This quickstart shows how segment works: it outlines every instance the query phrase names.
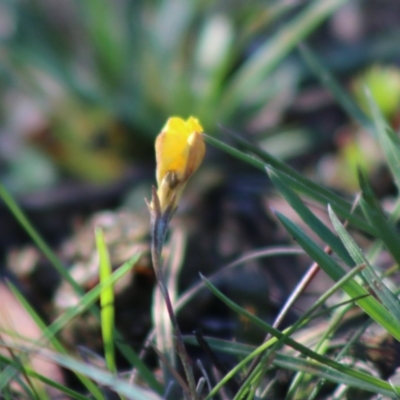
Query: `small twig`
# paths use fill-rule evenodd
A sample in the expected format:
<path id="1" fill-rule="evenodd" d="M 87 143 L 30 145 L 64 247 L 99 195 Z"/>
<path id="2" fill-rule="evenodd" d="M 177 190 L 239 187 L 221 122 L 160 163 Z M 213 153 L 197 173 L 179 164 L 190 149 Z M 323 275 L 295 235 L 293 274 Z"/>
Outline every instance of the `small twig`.
<path id="1" fill-rule="evenodd" d="M 305 290 L 314 278 L 320 269 L 319 265 L 317 263 L 313 263 L 300 281 L 292 292 L 277 316 L 272 326 L 277 330 L 290 309 L 298 298 Z M 260 361 L 263 356 L 263 353 L 260 353 L 252 362 L 249 368 L 243 381 L 246 381 Z M 331 254 L 332 251 L 328 245 L 324 250 L 327 254 Z M 267 342 L 270 338 L 272 336 L 268 333 L 264 339 L 263 343 Z"/>

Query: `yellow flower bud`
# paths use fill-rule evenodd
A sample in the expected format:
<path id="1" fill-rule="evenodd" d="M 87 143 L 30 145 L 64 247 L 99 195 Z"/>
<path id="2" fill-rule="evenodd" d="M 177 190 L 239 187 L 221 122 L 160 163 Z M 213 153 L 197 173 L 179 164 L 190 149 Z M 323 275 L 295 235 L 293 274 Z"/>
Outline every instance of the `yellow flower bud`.
<path id="1" fill-rule="evenodd" d="M 186 121 L 177 117 L 173 117 L 168 119 L 166 124 L 157 138 L 155 143 L 157 167 L 156 172 L 156 176 L 158 187 L 157 193 L 159 198 L 162 213 L 170 207 L 172 212 L 177 206 L 184 187 L 187 181 L 193 173 L 197 170 L 203 159 L 205 154 L 205 144 L 202 135 L 203 129 L 199 122 L 196 118 L 191 117 Z"/>

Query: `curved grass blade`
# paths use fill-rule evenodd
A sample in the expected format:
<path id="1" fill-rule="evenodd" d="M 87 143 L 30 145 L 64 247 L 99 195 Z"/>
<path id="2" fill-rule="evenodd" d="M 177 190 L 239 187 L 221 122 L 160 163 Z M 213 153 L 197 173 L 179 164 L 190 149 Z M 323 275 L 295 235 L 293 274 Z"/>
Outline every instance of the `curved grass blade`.
<path id="1" fill-rule="evenodd" d="M 39 249 L 47 258 L 64 279 L 69 283 L 74 290 L 79 296 L 83 296 L 83 290 L 74 280 L 71 276 L 68 271 L 55 254 L 46 243 L 37 231 L 18 205 L 0 182 L 0 196 L 16 219 L 32 239 Z M 130 346 L 126 345 L 121 334 L 116 329 L 115 334 L 116 344 L 121 353 L 127 360 L 132 365 L 136 367 L 142 377 L 156 392 L 161 393 L 162 391 L 162 386 L 156 379 L 153 374 L 142 361 Z M 100 314 L 97 306 L 93 304 L 89 310 L 98 318 L 100 318 Z"/>
<path id="2" fill-rule="evenodd" d="M 362 209 L 366 217 L 370 222 L 370 223 L 376 227 L 377 237 L 381 239 L 396 261 L 400 266 L 400 235 L 392 222 L 387 218 L 375 196 L 371 187 L 364 173 L 359 170 L 358 174 L 361 190 L 362 188 L 362 195 L 360 203 Z"/>
<path id="3" fill-rule="evenodd" d="M 370 108 L 375 126 L 376 136 L 385 156 L 387 163 L 395 182 L 397 189 L 400 190 L 400 139 L 386 122 L 376 103 L 372 97 L 371 93 L 367 87 L 365 91 L 367 102 Z"/>
<path id="4" fill-rule="evenodd" d="M 33 370 L 28 366 L 24 366 L 25 371 L 24 372 L 30 377 L 38 380 L 44 383 L 44 384 L 52 387 L 67 395 L 73 399 L 82 400 L 87 400 L 87 396 L 82 395 L 74 390 L 67 387 L 40 374 Z M 11 360 L 7 358 L 0 354 L 0 362 L 6 366 L 10 366 L 18 370 L 19 366 L 15 360 Z M 3 395 L 6 389 L 2 389 L 2 393 Z M 22 385 L 22 382 L 17 383 Z"/>
<path id="5" fill-rule="evenodd" d="M 331 208 L 329 206 L 328 210 L 333 226 L 356 263 L 365 263 L 365 268 L 362 272 L 363 275 L 372 289 L 377 295 L 392 316 L 393 315 L 400 323 L 400 302 L 386 286 L 378 276 L 358 246 L 345 229 Z"/>
<path id="6" fill-rule="evenodd" d="M 319 79 L 324 86 L 326 86 L 338 102 L 351 118 L 373 134 L 375 134 L 373 125 L 369 118 L 365 115 L 358 105 L 354 102 L 350 94 L 346 92 L 336 80 L 328 69 L 324 66 L 322 61 L 318 57 L 306 44 L 300 44 L 299 50 L 304 59 Z"/>
<path id="7" fill-rule="evenodd" d="M 304 204 L 298 195 L 285 184 L 281 179 L 281 174 L 276 170 L 270 167 L 267 170 L 272 182 L 285 199 L 298 214 L 308 227 L 312 229 L 323 242 L 330 246 L 330 248 L 349 266 L 354 266 L 355 264 L 345 247 L 338 237 L 333 234 L 331 230 L 324 225 Z"/>
<path id="8" fill-rule="evenodd" d="M 17 299 L 29 314 L 34 321 L 40 329 L 45 340 L 50 342 L 52 347 L 61 353 L 66 353 L 68 352 L 57 338 L 53 337 L 47 337 L 46 332 L 46 325 L 30 304 L 19 291 L 12 283 L 8 282 L 8 286 Z M 86 377 L 81 375 L 76 376 L 87 389 L 96 399 L 100 400 L 104 399 L 103 395 L 96 385 Z M 32 343 L 33 351 L 36 351 L 35 344 Z M 3 374 L 7 371 L 5 370 L 1 373 Z M 2 388 L 0 385 L 0 392 Z M 26 355 L 29 356 L 29 353 Z"/>
<path id="9" fill-rule="evenodd" d="M 382 391 L 393 393 L 393 388 L 400 391 L 400 386 L 393 386 L 386 382 L 378 378 L 373 377 L 365 373 L 334 361 L 313 351 L 307 347 L 297 342 L 278 330 L 260 320 L 256 317 L 239 306 L 228 298 L 206 279 L 202 277 L 206 285 L 212 292 L 216 296 L 235 312 L 252 320 L 252 322 L 257 321 L 263 325 L 267 325 L 269 333 L 277 339 L 281 339 L 287 345 L 300 352 L 305 356 L 310 358 L 321 364 L 334 369 L 356 379 L 359 379 L 375 386 L 375 391 L 381 392 Z M 208 400 L 218 392 L 225 383 L 246 366 L 251 360 L 271 346 L 271 341 L 264 343 L 238 364 L 216 385 L 206 398 Z"/>
<path id="10" fill-rule="evenodd" d="M 272 72 L 297 44 L 313 31 L 316 27 L 332 14 L 337 9 L 348 0 L 314 0 L 308 4 L 302 12 L 290 22 L 285 24 L 273 37 L 259 48 L 241 67 L 236 73 L 228 87 L 226 89 L 219 105 L 221 118 L 225 119 L 226 115 L 230 115 L 237 105 L 243 102 L 243 97 L 249 93 Z"/>
<path id="11" fill-rule="evenodd" d="M 321 185 L 306 178 L 291 167 L 237 135 L 230 133 L 238 143 L 243 146 L 257 157 L 251 156 L 228 145 L 209 135 L 203 134 L 206 142 L 226 152 L 234 157 L 264 171 L 268 164 L 281 173 L 281 180 L 287 184 L 291 189 L 299 192 L 325 206 L 329 204 L 334 206 L 339 215 L 347 220 L 356 227 L 374 236 L 375 230 L 365 219 L 362 213 L 358 210 L 352 211 L 352 204 Z"/>
<path id="12" fill-rule="evenodd" d="M 342 289 L 352 298 L 353 298 L 360 308 L 374 320 L 388 331 L 392 332 L 397 340 L 400 340 L 400 322 L 388 312 L 388 310 L 373 297 L 368 295 L 368 292 L 358 283 L 354 280 L 344 282 Z M 279 213 L 275 213 L 290 235 L 292 235 L 299 244 L 309 255 L 335 282 L 345 275 L 345 271 L 317 245 L 298 227 L 287 218 Z"/>
<path id="13" fill-rule="evenodd" d="M 108 285 L 103 288 L 100 293 L 100 303 L 101 307 L 100 312 L 100 318 L 105 358 L 107 366 L 110 372 L 115 373 L 117 372 L 115 357 L 114 342 L 113 334 L 115 322 L 114 319 L 114 294 L 112 285 Z M 97 249 L 99 257 L 99 282 L 102 283 L 106 281 L 111 275 L 112 271 L 108 250 L 106 245 L 103 233 L 100 227 L 97 227 L 95 231 Z"/>
<path id="14" fill-rule="evenodd" d="M 94 366 L 75 359 L 69 356 L 48 351 L 41 351 L 40 353 L 43 357 L 56 363 L 63 367 L 75 372 L 81 374 L 103 386 L 107 387 L 124 396 L 128 399 L 137 400 L 161 400 L 161 397 L 157 394 L 149 390 L 146 390 L 130 383 L 108 372 Z"/>

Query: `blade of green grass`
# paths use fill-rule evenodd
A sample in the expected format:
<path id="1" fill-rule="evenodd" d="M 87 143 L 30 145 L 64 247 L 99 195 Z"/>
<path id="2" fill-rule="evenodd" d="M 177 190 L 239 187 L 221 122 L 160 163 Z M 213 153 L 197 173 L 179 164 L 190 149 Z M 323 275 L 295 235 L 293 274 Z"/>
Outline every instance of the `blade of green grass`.
<path id="1" fill-rule="evenodd" d="M 243 98 L 254 90 L 279 64 L 282 60 L 295 46 L 315 29 L 320 24 L 342 5 L 348 0 L 314 0 L 307 5 L 301 13 L 290 22 L 286 23 L 272 38 L 261 46 L 238 70 L 224 92 L 219 105 L 221 119 L 226 121 L 226 117 L 232 114 L 234 109 L 243 102 Z"/>
<path id="2" fill-rule="evenodd" d="M 282 181 L 280 172 L 270 167 L 267 170 L 271 180 L 280 193 L 298 214 L 308 227 L 312 229 L 322 241 L 328 245 L 348 266 L 354 266 L 354 262 L 342 242 L 332 233 L 330 229 L 325 226 L 304 204 L 298 195 L 293 191 Z"/>
<path id="3" fill-rule="evenodd" d="M 281 173 L 281 180 L 285 182 L 291 189 L 299 192 L 325 206 L 331 204 L 339 215 L 347 220 L 356 227 L 370 234 L 374 235 L 375 228 L 369 224 L 359 210 L 355 210 L 352 214 L 352 204 L 321 185 L 306 178 L 289 166 L 266 152 L 253 145 L 244 139 L 236 135 L 231 134 L 239 144 L 243 146 L 257 156 L 257 158 L 244 153 L 220 141 L 209 135 L 204 134 L 206 142 L 240 160 L 264 171 L 268 164 Z"/>
<path id="4" fill-rule="evenodd" d="M 74 399 L 81 400 L 87 400 L 87 396 L 82 395 L 74 390 L 69 388 L 38 373 L 27 366 L 26 365 L 25 370 L 26 374 L 32 378 L 39 380 L 45 384 L 54 388 Z M 13 360 L 7 358 L 0 354 L 0 362 L 6 366 L 10 366 L 18 370 L 18 364 Z M 18 382 L 18 384 L 22 384 L 24 382 Z M 1 392 L 4 393 L 4 388 Z"/>
<path id="5" fill-rule="evenodd" d="M 0 182 L 0 196 L 16 219 L 29 235 L 42 253 L 43 253 L 60 274 L 71 286 L 79 296 L 83 296 L 83 290 L 74 280 L 71 276 L 68 271 L 55 254 L 46 243 L 39 234 L 14 200 Z M 162 386 L 157 380 L 154 375 L 140 359 L 130 346 L 126 345 L 121 334 L 116 329 L 115 334 L 115 341 L 117 346 L 121 353 L 131 365 L 135 366 L 142 377 L 157 393 L 162 393 Z M 98 308 L 94 305 L 92 305 L 90 310 L 96 317 L 100 319 L 100 314 Z"/>
<path id="6" fill-rule="evenodd" d="M 116 373 L 117 369 L 115 359 L 114 341 L 113 334 L 115 322 L 114 319 L 114 295 L 113 286 L 109 285 L 104 287 L 101 291 L 100 296 L 100 302 L 101 308 L 100 313 L 101 323 L 101 327 L 105 357 L 107 366 L 111 373 Z M 100 283 L 104 282 L 111 276 L 112 268 L 107 247 L 105 241 L 103 233 L 100 227 L 97 227 L 95 231 L 97 251 L 99 256 L 99 279 Z"/>
<path id="7" fill-rule="evenodd" d="M 81 298 L 78 306 L 69 308 L 50 325 L 47 327 L 35 311 L 13 285 L 9 283 L 10 288 L 21 303 L 41 329 L 43 333 L 43 338 L 50 341 L 52 345 L 57 351 L 61 352 L 65 351 L 62 345 L 55 337 L 56 333 L 58 332 L 73 318 L 87 310 L 90 309 L 91 305 L 99 299 L 101 291 L 108 286 L 113 285 L 135 265 L 141 254 L 136 254 L 129 260 L 116 270 L 103 282 L 99 284 Z M 135 358 L 133 365 L 135 365 L 139 372 L 146 382 L 153 382 L 153 385 L 157 388 L 157 392 L 162 392 L 163 388 L 161 384 L 156 379 L 154 375 L 137 355 L 133 352 Z M 126 351 L 132 351 L 132 349 L 116 336 L 116 340 L 120 342 L 120 348 Z"/>
<path id="8" fill-rule="evenodd" d="M 68 352 L 57 338 L 53 336 L 52 337 L 48 336 L 46 332 L 47 328 L 45 324 L 41 318 L 36 312 L 28 301 L 24 297 L 16 287 L 10 282 L 8 282 L 8 286 L 14 295 L 20 303 L 29 314 L 40 329 L 44 338 L 50 342 L 51 346 L 59 352 L 67 354 Z M 86 388 L 95 398 L 99 400 L 103 400 L 104 398 L 103 394 L 95 384 L 84 376 L 82 375 L 77 375 L 77 377 Z M 0 375 L 0 382 L 4 385 L 5 381 L 3 377 L 7 372 L 6 368 Z M 0 385 L 0 393 L 4 387 L 1 386 Z M 37 351 L 37 347 L 34 346 L 34 351 Z"/>
<path id="9" fill-rule="evenodd" d="M 302 326 L 311 321 L 311 318 L 321 317 L 323 315 L 328 314 L 339 308 L 349 305 L 349 303 L 353 303 L 355 301 L 348 301 L 334 305 L 324 309 L 321 313 L 316 313 L 317 309 L 323 306 L 329 298 L 335 294 L 338 290 L 342 288 L 343 283 L 355 277 L 364 267 L 364 265 L 360 265 L 350 270 L 347 274 L 330 288 L 322 294 L 318 300 L 291 326 L 283 331 L 285 336 L 289 336 Z M 263 329 L 268 332 L 269 326 L 259 322 L 257 319 L 251 319 L 249 320 Z M 196 337 L 191 341 L 190 336 L 186 336 L 189 344 L 198 344 Z M 274 339 L 268 341 L 272 344 L 276 342 Z M 250 346 L 253 350 L 256 348 Z M 208 281 L 212 281 L 208 277 Z"/>
<path id="10" fill-rule="evenodd" d="M 372 376 L 348 366 L 336 362 L 311 350 L 307 347 L 286 336 L 278 330 L 260 320 L 257 324 L 267 325 L 269 333 L 277 339 L 282 339 L 284 343 L 308 357 L 325 366 L 330 367 L 351 377 L 375 386 L 374 391 L 379 393 L 382 391 L 393 393 L 393 389 L 400 390 L 400 387 L 394 386 L 378 378 Z M 233 368 L 213 389 L 205 399 L 208 400 L 218 392 L 225 383 L 241 370 L 253 359 L 259 354 L 264 352 L 267 348 L 271 346 L 270 341 L 264 343 Z M 242 308 L 228 298 L 206 279 L 202 277 L 207 287 L 211 290 L 214 295 L 235 312 L 248 318 L 253 322 L 259 319 Z"/>
<path id="11" fill-rule="evenodd" d="M 78 360 L 64 354 L 60 354 L 48 351 L 40 351 L 41 356 L 54 362 L 63 367 L 80 374 L 98 383 L 99 385 L 107 387 L 125 396 L 129 399 L 136 400 L 161 400 L 160 396 L 154 392 L 141 388 L 126 381 L 108 372 L 94 366 Z"/>
<path id="12" fill-rule="evenodd" d="M 278 349 L 283 343 L 286 337 L 290 336 L 299 328 L 309 322 L 312 318 L 316 318 L 320 314 L 331 313 L 334 309 L 341 308 L 347 304 L 346 310 L 349 306 L 347 302 L 336 305 L 327 309 L 324 309 L 322 313 L 315 314 L 316 310 L 324 305 L 327 300 L 337 291 L 342 288 L 343 284 L 357 275 L 364 266 L 362 265 L 351 269 L 343 278 L 338 281 L 317 300 L 310 309 L 305 312 L 294 324 L 283 332 L 284 336 L 280 339 L 271 347 L 270 352 L 263 355 L 258 364 L 254 369 L 254 370 L 247 379 L 243 386 L 250 384 L 256 380 L 258 375 L 258 380 L 260 381 L 263 369 L 267 368 L 271 361 L 270 360 L 272 354 L 271 352 Z M 353 308 L 353 303 L 349 305 Z M 338 310 L 336 313 L 343 312 Z"/>
<path id="13" fill-rule="evenodd" d="M 376 198 L 372 189 L 364 173 L 359 170 L 358 177 L 362 193 L 360 204 L 362 209 L 366 217 L 370 222 L 370 223 L 376 227 L 377 237 L 381 239 L 396 261 L 400 266 L 400 248 L 399 244 L 400 240 L 400 236 L 395 226 L 384 213 L 379 203 Z"/>
<path id="14" fill-rule="evenodd" d="M 397 189 L 400 190 L 400 138 L 396 134 L 391 127 L 389 127 L 372 96 L 369 90 L 366 87 L 366 97 L 369 107 L 370 108 L 375 126 L 376 135 L 381 148 L 384 152 L 387 163 L 395 182 Z"/>
<path id="15" fill-rule="evenodd" d="M 370 120 L 353 100 L 350 94 L 346 92 L 333 76 L 329 70 L 312 50 L 306 44 L 300 44 L 299 49 L 301 54 L 312 70 L 320 80 L 323 85 L 326 86 L 338 102 L 351 118 L 373 134 L 375 134 L 374 129 Z"/>
<path id="16" fill-rule="evenodd" d="M 389 332 L 393 332 L 397 340 L 400 340 L 400 322 L 389 313 L 387 309 L 372 296 L 367 296 L 368 292 L 358 283 L 354 280 L 345 282 L 343 289 L 352 299 L 358 299 L 354 301 L 374 320 Z M 287 218 L 279 213 L 275 213 L 290 235 L 294 237 L 299 244 L 318 265 L 336 282 L 345 275 L 343 268 L 339 265 L 321 249 L 298 227 Z"/>
<path id="17" fill-rule="evenodd" d="M 9 194 L 3 185 L 0 182 L 0 196 L 8 207 L 15 218 L 29 235 L 40 250 L 55 268 L 60 275 L 74 288 L 77 293 L 81 294 L 83 291 L 70 275 L 68 271 L 65 266 L 61 263 L 59 259 L 49 247 L 29 221 L 28 219 L 14 200 Z"/>
<path id="18" fill-rule="evenodd" d="M 277 367 L 291 370 L 295 372 L 300 371 L 307 373 L 311 373 L 317 377 L 324 378 L 329 381 L 355 387 L 364 387 L 364 383 L 372 393 L 378 391 L 375 385 L 356 378 L 350 377 L 347 373 L 338 371 L 332 368 L 315 363 L 309 360 L 284 354 L 277 352 L 272 363 Z M 206 337 L 206 340 L 211 349 L 215 351 L 241 357 L 245 357 L 252 353 L 257 347 L 236 342 Z M 197 345 L 195 337 L 191 337 L 190 344 Z M 388 390 L 386 395 L 393 395 L 393 391 Z"/>
<path id="19" fill-rule="evenodd" d="M 113 285 L 135 265 L 141 254 L 136 254 L 110 275 L 104 282 L 100 283 L 94 288 L 83 296 L 80 300 L 78 307 L 69 308 L 48 327 L 48 332 L 46 332 L 46 336 L 54 335 L 57 332 L 67 323 L 73 318 L 87 310 L 90 310 L 91 306 L 99 299 L 101 291 L 110 285 Z M 129 355 L 129 359 L 132 359 L 131 364 L 135 366 L 142 378 L 158 393 L 162 393 L 164 387 L 159 383 L 154 375 L 136 353 L 126 343 L 116 329 L 115 334 L 115 341 L 120 351 Z"/>
<path id="20" fill-rule="evenodd" d="M 356 243 L 351 237 L 341 223 L 331 208 L 329 206 L 328 210 L 333 226 L 356 263 L 362 263 L 366 266 L 362 273 L 370 286 L 374 291 L 383 304 L 388 310 L 391 315 L 393 315 L 400 323 L 400 302 L 386 286 L 382 281 L 380 277 L 378 277 L 374 270 Z"/>

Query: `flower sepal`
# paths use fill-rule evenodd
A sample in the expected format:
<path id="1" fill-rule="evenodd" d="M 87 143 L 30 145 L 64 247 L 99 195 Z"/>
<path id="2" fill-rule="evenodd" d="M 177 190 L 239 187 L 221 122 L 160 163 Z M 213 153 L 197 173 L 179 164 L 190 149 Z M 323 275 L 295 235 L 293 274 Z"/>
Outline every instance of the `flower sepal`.
<path id="1" fill-rule="evenodd" d="M 170 197 L 170 201 L 166 208 L 162 210 L 160 199 L 156 187 L 152 185 L 152 198 L 150 203 L 145 199 L 150 214 L 151 220 L 151 234 L 153 238 L 156 250 L 157 251 L 161 252 L 162 246 L 164 242 L 170 220 L 177 206 L 174 207 L 175 200 L 175 196 L 174 194 Z"/>

